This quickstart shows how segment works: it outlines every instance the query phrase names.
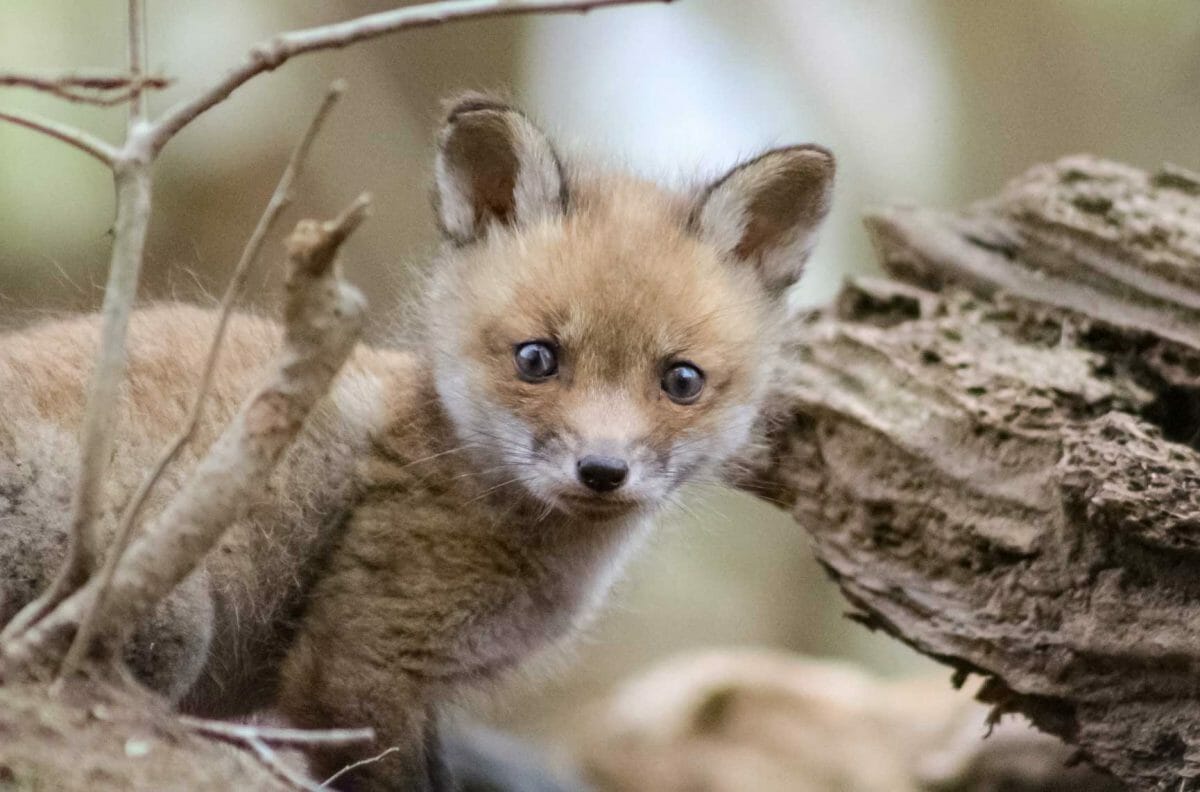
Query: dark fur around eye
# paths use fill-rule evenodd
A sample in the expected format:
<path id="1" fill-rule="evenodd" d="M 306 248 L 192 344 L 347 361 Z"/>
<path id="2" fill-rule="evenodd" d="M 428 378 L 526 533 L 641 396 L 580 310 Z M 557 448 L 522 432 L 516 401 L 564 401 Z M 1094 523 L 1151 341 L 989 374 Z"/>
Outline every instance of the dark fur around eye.
<path id="1" fill-rule="evenodd" d="M 517 345 L 514 350 L 514 360 L 518 375 L 522 379 L 529 382 L 535 382 L 547 379 L 555 375 L 558 370 L 557 352 L 551 343 L 543 341 L 528 341 Z"/>
<path id="2" fill-rule="evenodd" d="M 679 404 L 692 404 L 699 398 L 705 383 L 705 376 L 699 368 L 689 362 L 679 362 L 669 366 L 664 373 L 661 382 L 662 389 L 671 400 Z"/>

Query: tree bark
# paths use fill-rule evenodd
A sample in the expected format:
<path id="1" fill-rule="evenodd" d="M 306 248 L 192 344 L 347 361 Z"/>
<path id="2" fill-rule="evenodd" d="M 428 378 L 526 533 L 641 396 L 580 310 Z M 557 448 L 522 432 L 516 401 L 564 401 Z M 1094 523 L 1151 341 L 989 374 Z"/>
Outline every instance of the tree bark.
<path id="1" fill-rule="evenodd" d="M 1193 789 L 1200 762 L 1200 176 L 1169 166 L 1154 174 L 1088 157 L 1074 157 L 1030 170 L 994 199 L 957 212 L 889 208 L 866 219 L 889 279 L 854 279 L 830 308 L 797 322 L 763 445 L 744 461 L 741 487 L 785 506 L 812 535 L 816 554 L 857 610 L 852 616 L 955 668 L 959 684 L 971 672 L 987 678 L 979 695 L 998 715 L 1015 710 L 1079 748 L 1082 756 L 1138 789 Z"/>

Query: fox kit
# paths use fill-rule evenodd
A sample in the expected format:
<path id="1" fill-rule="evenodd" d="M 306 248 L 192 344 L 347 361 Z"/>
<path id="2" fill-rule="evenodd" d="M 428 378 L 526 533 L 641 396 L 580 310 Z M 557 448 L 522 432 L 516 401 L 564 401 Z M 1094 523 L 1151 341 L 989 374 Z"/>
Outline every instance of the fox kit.
<path id="1" fill-rule="evenodd" d="M 318 779 L 386 748 L 398 749 L 337 779 L 352 790 L 439 789 L 445 784 L 435 722 L 440 706 L 467 688 L 483 686 L 569 636 L 595 609 L 656 511 L 688 481 L 716 479 L 723 463 L 748 442 L 776 358 L 786 290 L 800 275 L 830 201 L 835 161 L 826 149 L 808 145 L 770 150 L 699 189 L 677 193 L 631 176 L 570 166 L 525 115 L 490 97 L 471 95 L 452 102 L 437 140 L 435 207 L 446 244 L 424 289 L 422 333 L 396 348 L 359 347 L 279 468 L 271 487 L 140 633 L 129 658 L 139 674 L 191 712 L 222 717 L 270 707 L 302 728 L 374 727 L 378 744 L 314 750 L 311 759 Z M 0 340 L 0 561 L 0 622 L 48 581 L 62 554 L 76 427 L 99 320 L 91 316 L 34 327 Z M 153 455 L 179 424 L 215 316 L 200 309 L 168 304 L 138 312 L 131 327 L 130 367 L 108 500 L 117 514 Z M 158 496 L 160 507 L 248 390 L 279 336 L 272 323 L 242 315 L 234 320 L 198 447 Z"/>

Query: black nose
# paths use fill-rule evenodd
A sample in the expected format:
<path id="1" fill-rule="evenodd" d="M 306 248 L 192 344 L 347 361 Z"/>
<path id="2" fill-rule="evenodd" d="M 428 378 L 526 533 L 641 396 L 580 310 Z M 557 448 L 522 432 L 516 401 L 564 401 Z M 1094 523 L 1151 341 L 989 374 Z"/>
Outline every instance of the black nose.
<path id="1" fill-rule="evenodd" d="M 589 488 L 597 492 L 610 492 L 621 486 L 628 474 L 628 464 L 623 460 L 618 458 L 588 455 L 579 460 L 577 464 L 577 471 L 580 481 Z"/>

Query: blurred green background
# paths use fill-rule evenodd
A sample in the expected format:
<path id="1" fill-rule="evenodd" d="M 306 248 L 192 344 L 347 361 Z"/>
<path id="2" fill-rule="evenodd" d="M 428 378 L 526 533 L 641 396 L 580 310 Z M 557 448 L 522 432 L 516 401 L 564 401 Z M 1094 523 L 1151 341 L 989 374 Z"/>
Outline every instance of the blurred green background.
<path id="1" fill-rule="evenodd" d="M 338 52 L 306 56 L 246 86 L 171 143 L 160 163 L 143 293 L 146 300 L 168 298 L 210 302 L 220 290 L 298 135 L 331 80 L 343 77 L 351 88 L 320 140 L 293 215 L 330 214 L 364 188 L 376 195 L 376 215 L 347 248 L 350 275 L 372 299 L 373 338 L 383 340 L 412 268 L 437 246 L 428 204 L 432 135 L 440 97 L 465 87 L 510 92 L 570 149 L 668 179 L 715 173 L 767 145 L 812 140 L 834 148 L 840 160 L 838 195 L 830 225 L 796 301 L 810 306 L 830 297 L 844 273 L 873 269 L 872 254 L 858 219 L 864 208 L 887 201 L 955 205 L 986 196 L 1031 164 L 1084 150 L 1150 168 L 1164 161 L 1200 167 L 1200 3 L 1195 0 L 941 0 L 682 0 L 670 6 L 644 6 L 553 18 L 473 22 L 409 33 Z M 687 514 L 674 516 L 638 560 L 609 610 L 547 685 L 517 687 L 494 714 L 531 732 L 557 737 L 580 703 L 657 658 L 695 646 L 764 645 L 853 659 L 890 675 L 928 667 L 911 652 L 842 620 L 843 603 L 811 558 L 803 531 L 768 507 L 722 493 L 704 493 Z M 24 130 L 0 124 L 0 328 L 99 305 L 114 202 L 109 174 L 85 156 Z M 178 80 L 150 101 L 156 111 L 208 84 L 268 34 L 393 7 L 395 3 L 212 0 L 188 4 L 150 0 L 150 69 Z M 49 71 L 122 66 L 125 4 L 119 0 L 5 0 L 0 7 L 0 71 Z M 123 126 L 123 112 L 80 106 L 9 88 L 0 94 L 0 106 L 37 111 L 116 139 Z M 247 303 L 266 311 L 276 304 L 278 276 L 268 265 L 253 277 Z"/>

